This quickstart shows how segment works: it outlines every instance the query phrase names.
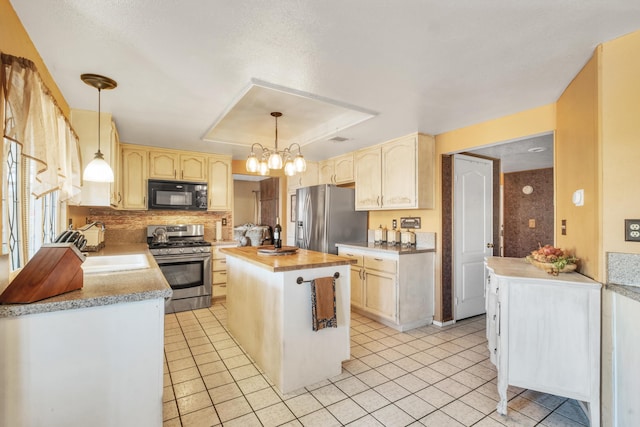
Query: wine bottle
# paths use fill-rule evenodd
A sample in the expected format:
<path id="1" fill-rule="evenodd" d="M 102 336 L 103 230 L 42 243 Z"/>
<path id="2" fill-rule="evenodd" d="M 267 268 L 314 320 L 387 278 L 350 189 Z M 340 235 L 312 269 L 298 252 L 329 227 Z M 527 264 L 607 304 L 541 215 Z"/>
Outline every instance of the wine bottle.
<path id="1" fill-rule="evenodd" d="M 279 217 L 276 217 L 276 224 L 274 228 L 274 246 L 277 250 L 278 249 L 282 247 L 281 235 L 282 229 L 279 223 Z"/>

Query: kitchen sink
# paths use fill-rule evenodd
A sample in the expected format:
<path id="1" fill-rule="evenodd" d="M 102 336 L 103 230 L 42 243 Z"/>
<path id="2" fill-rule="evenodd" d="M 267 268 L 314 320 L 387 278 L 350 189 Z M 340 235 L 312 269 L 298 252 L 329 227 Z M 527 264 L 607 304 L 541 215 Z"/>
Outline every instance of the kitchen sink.
<path id="1" fill-rule="evenodd" d="M 142 269 L 150 268 L 149 263 L 145 254 L 128 254 L 126 255 L 111 255 L 87 257 L 82 266 L 84 272 L 88 274 L 93 273 L 99 273 Z"/>

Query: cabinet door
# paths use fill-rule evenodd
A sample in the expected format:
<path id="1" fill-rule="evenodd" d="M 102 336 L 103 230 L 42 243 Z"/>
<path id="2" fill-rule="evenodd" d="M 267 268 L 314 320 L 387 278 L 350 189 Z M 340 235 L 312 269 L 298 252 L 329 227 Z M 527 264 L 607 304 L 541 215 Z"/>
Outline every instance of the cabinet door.
<path id="1" fill-rule="evenodd" d="M 147 195 L 147 159 L 148 154 L 146 150 L 127 148 L 123 148 L 122 155 L 123 209 L 140 210 L 147 209 L 146 197 Z"/>
<path id="2" fill-rule="evenodd" d="M 365 286 L 365 308 L 372 312 L 395 322 L 396 320 L 396 282 L 395 275 L 366 269 L 365 272 L 365 278 L 364 282 Z"/>
<path id="3" fill-rule="evenodd" d="M 381 148 L 382 174 L 381 186 L 382 200 L 382 206 L 386 209 L 393 209 L 412 208 L 417 207 L 417 184 L 416 151 L 417 141 L 415 136 L 411 136 L 391 143 L 383 144 Z"/>
<path id="4" fill-rule="evenodd" d="M 206 182 L 207 162 L 207 158 L 203 156 L 193 155 L 180 155 L 180 179 L 187 181 Z"/>
<path id="5" fill-rule="evenodd" d="M 118 209 L 122 207 L 122 191 L 121 166 L 120 145 L 119 136 L 116 128 L 115 123 L 111 122 L 111 133 L 110 144 L 112 156 L 112 160 L 111 164 L 114 175 L 114 181 L 110 186 L 110 203 L 111 207 Z"/>
<path id="6" fill-rule="evenodd" d="M 210 156 L 208 162 L 209 162 L 208 181 L 208 197 L 209 199 L 208 210 L 215 211 L 227 211 L 232 210 L 233 204 L 233 191 L 232 170 L 231 158 L 220 156 Z"/>
<path id="7" fill-rule="evenodd" d="M 178 179 L 179 166 L 179 155 L 175 153 L 166 151 L 151 151 L 149 154 L 149 178 L 154 179 L 164 179 L 173 180 Z"/>
<path id="8" fill-rule="evenodd" d="M 499 316 L 498 309 L 497 286 L 497 279 L 491 270 L 486 270 L 485 294 L 486 314 L 486 329 L 487 345 L 490 355 L 491 362 L 495 365 L 497 364 L 497 350 L 498 328 Z"/>
<path id="9" fill-rule="evenodd" d="M 373 210 L 380 209 L 381 205 L 381 151 L 379 146 L 374 148 L 368 149 L 358 151 L 355 156 L 355 198 L 356 210 Z"/>
<path id="10" fill-rule="evenodd" d="M 353 153 L 349 153 L 335 158 L 334 171 L 334 182 L 337 184 L 342 184 L 349 183 L 354 181 L 354 176 Z"/>
<path id="11" fill-rule="evenodd" d="M 319 162 L 319 167 L 318 178 L 319 184 L 331 184 L 335 183 L 334 178 L 335 180 L 334 173 L 334 161 L 330 159 L 323 161 Z"/>
<path id="12" fill-rule="evenodd" d="M 359 308 L 363 307 L 363 296 L 364 291 L 363 286 L 363 268 L 356 266 L 352 266 L 350 270 L 351 290 L 351 305 Z"/>
<path id="13" fill-rule="evenodd" d="M 315 162 L 311 162 L 307 161 L 307 167 L 305 172 L 301 174 L 300 179 L 300 187 L 304 187 L 311 186 L 319 184 L 319 165 Z"/>

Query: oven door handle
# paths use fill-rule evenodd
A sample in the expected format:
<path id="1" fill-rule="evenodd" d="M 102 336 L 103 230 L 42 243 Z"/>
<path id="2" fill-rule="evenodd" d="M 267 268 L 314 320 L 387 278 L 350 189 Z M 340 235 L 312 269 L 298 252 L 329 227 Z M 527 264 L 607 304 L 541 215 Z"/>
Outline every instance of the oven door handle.
<path id="1" fill-rule="evenodd" d="M 201 285 L 201 282 L 199 281 L 195 281 L 197 282 L 193 282 L 184 284 L 177 285 L 175 284 L 171 284 L 170 287 L 175 290 L 180 289 L 184 289 L 196 287 Z"/>
<path id="2" fill-rule="evenodd" d="M 188 255 L 168 256 L 154 256 L 155 261 L 159 266 L 183 262 L 193 262 L 206 261 L 211 258 L 211 253 L 205 255 L 199 256 Z"/>

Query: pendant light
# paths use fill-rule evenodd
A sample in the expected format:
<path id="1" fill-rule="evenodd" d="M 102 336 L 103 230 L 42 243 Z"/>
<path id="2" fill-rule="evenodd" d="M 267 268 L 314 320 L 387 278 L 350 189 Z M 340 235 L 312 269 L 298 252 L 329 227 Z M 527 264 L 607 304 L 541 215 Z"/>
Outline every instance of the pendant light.
<path id="1" fill-rule="evenodd" d="M 284 168 L 285 175 L 289 176 L 293 176 L 296 172 L 300 173 L 306 171 L 306 162 L 301 153 L 300 145 L 294 142 L 288 147 L 280 151 L 278 149 L 278 136 L 277 119 L 282 116 L 282 112 L 271 112 L 270 115 L 275 118 L 275 145 L 274 149 L 268 149 L 257 143 L 252 144 L 251 151 L 246 163 L 246 170 L 253 173 L 258 173 L 261 175 L 267 175 L 270 169 L 280 169 Z M 257 157 L 254 150 L 257 146 L 260 150 L 261 154 L 260 158 Z M 297 148 L 298 154 L 293 158 L 293 150 Z"/>
<path id="2" fill-rule="evenodd" d="M 82 81 L 98 90 L 98 149 L 93 160 L 87 165 L 83 173 L 83 180 L 95 182 L 108 182 L 110 183 L 114 181 L 114 175 L 110 166 L 105 160 L 100 148 L 100 140 L 101 128 L 100 124 L 101 116 L 101 100 L 100 95 L 102 89 L 112 89 L 117 87 L 117 82 L 107 77 L 95 74 L 81 74 Z"/>

